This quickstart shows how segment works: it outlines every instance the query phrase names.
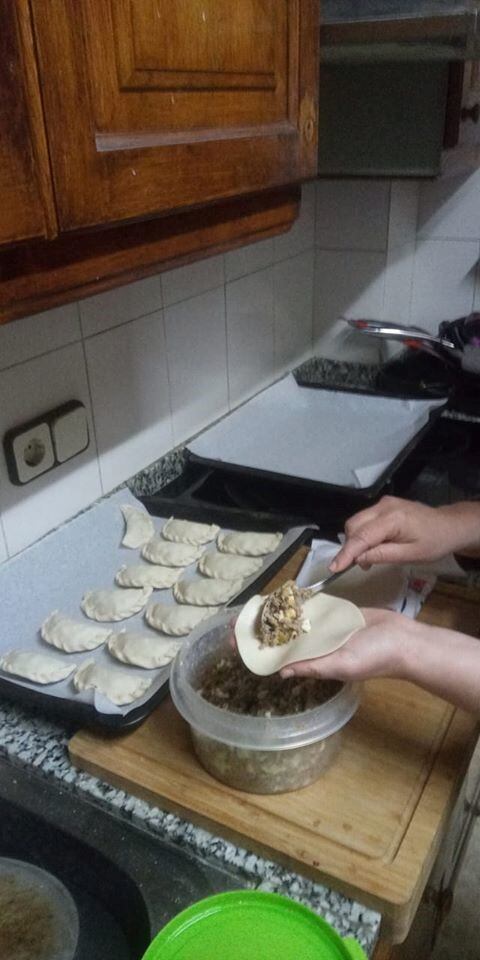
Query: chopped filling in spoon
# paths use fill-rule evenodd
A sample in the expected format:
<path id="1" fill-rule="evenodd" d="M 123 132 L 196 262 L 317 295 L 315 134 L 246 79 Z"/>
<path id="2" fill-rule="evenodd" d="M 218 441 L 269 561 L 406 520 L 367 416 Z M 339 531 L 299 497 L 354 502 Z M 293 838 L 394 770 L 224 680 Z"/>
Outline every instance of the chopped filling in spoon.
<path id="1" fill-rule="evenodd" d="M 308 590 L 301 589 L 293 581 L 289 580 L 270 594 L 266 599 L 260 613 L 258 631 L 259 638 L 262 644 L 268 646 L 277 646 L 285 644 L 295 639 L 303 632 L 308 632 L 311 627 L 309 621 L 304 618 L 303 611 L 303 602 L 308 596 Z"/>

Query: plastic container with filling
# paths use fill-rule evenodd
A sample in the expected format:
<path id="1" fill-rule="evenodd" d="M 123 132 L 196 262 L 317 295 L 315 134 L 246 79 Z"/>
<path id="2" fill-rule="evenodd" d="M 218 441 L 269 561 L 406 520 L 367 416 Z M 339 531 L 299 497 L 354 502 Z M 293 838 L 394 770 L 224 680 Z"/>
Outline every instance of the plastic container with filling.
<path id="1" fill-rule="evenodd" d="M 304 906 L 276 894 L 253 891 L 235 891 L 209 897 L 191 906 L 178 915 L 163 928 L 149 947 L 143 960 L 213 960 L 218 957 L 234 960 L 279 960 L 366 960 L 366 956 L 359 944 L 353 939 L 343 939 L 322 919 Z"/>
<path id="2" fill-rule="evenodd" d="M 344 683 L 337 694 L 320 706 L 295 714 L 278 717 L 249 716 L 214 706 L 201 697 L 196 688 L 200 671 L 209 663 L 231 652 L 231 618 L 239 613 L 239 609 L 221 613 L 206 624 L 200 624 L 184 643 L 172 666 L 170 681 L 171 695 L 177 709 L 190 726 L 195 753 L 206 770 L 217 779 L 237 789 L 256 794 L 271 794 L 291 791 L 304 787 L 313 782 L 327 769 L 337 754 L 341 743 L 341 730 L 356 712 L 359 702 L 359 685 Z"/>

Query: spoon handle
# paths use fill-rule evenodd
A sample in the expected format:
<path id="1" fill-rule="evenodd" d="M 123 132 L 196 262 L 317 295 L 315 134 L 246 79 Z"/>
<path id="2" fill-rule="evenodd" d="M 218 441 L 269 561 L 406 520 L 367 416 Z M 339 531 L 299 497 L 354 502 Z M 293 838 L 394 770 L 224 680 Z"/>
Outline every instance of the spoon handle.
<path id="1" fill-rule="evenodd" d="M 322 591 L 326 586 L 332 583 L 355 566 L 354 562 L 344 569 L 344 570 L 330 574 L 321 580 L 305 588 L 308 592 L 309 597 L 311 597 Z"/>

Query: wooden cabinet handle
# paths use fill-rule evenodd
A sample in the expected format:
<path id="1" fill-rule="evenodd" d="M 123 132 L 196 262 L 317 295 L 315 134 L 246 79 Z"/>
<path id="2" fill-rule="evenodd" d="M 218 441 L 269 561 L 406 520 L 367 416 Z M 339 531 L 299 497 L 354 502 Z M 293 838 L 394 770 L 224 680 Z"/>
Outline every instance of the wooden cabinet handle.
<path id="1" fill-rule="evenodd" d="M 469 119 L 474 123 L 478 123 L 480 116 L 480 104 L 476 103 L 472 108 L 462 108 L 460 116 L 462 121 Z"/>

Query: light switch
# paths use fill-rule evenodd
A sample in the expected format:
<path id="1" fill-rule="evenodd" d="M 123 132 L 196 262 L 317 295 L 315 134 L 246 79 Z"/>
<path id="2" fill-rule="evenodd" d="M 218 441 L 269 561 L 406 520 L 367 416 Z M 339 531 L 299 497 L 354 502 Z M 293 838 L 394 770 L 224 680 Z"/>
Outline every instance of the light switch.
<path id="1" fill-rule="evenodd" d="M 89 443 L 89 432 L 85 407 L 79 403 L 73 403 L 70 405 L 66 405 L 58 414 L 54 414 L 50 422 L 56 458 L 59 463 L 63 463 L 86 449 Z"/>

